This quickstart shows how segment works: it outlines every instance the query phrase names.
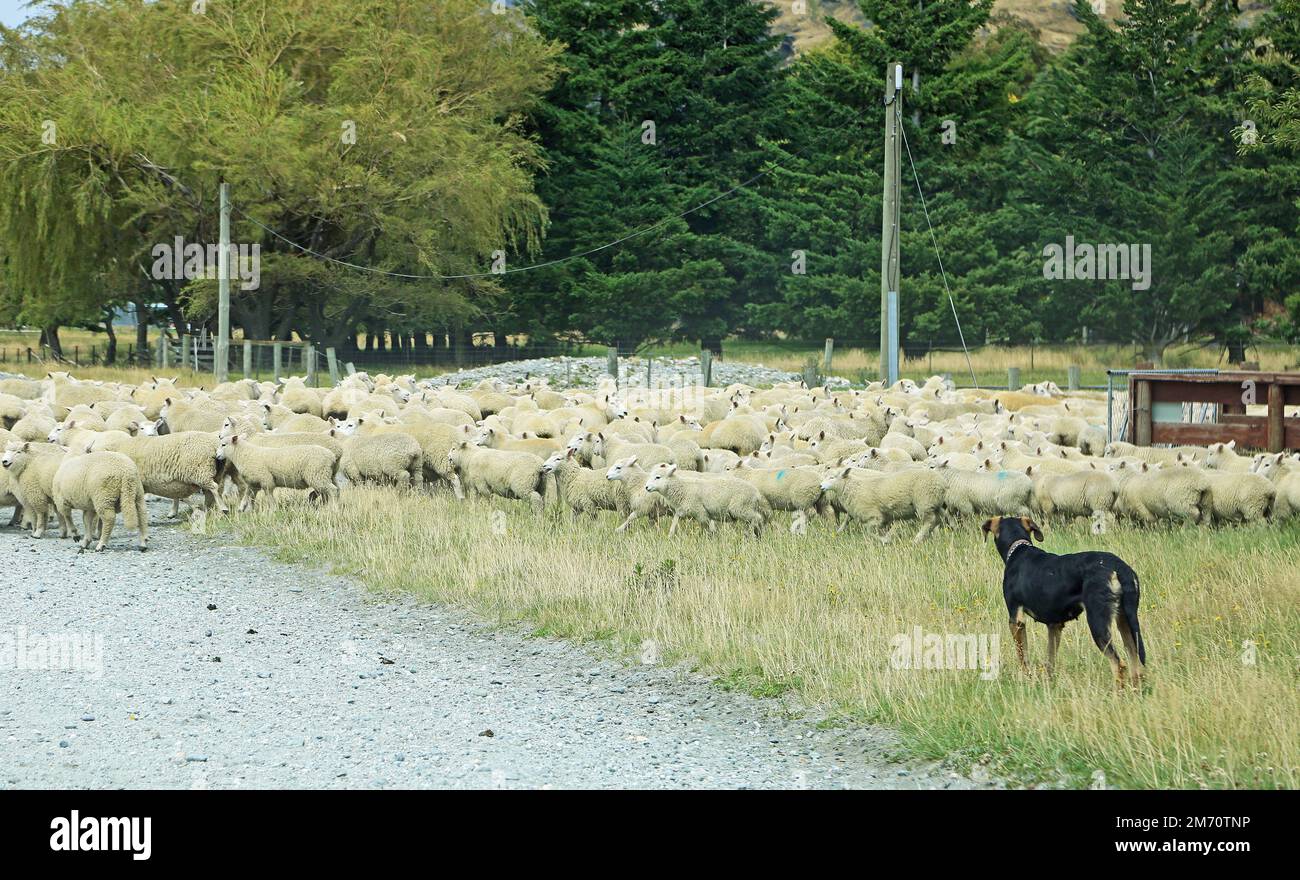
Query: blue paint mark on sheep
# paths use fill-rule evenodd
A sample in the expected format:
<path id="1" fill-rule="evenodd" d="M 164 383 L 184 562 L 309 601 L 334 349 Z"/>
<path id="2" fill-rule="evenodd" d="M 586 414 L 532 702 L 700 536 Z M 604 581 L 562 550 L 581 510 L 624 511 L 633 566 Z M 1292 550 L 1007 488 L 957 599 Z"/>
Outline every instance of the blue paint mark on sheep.
<path id="1" fill-rule="evenodd" d="M 781 480 L 787 472 L 787 469 L 782 469 L 777 472 L 776 476 L 776 480 Z"/>

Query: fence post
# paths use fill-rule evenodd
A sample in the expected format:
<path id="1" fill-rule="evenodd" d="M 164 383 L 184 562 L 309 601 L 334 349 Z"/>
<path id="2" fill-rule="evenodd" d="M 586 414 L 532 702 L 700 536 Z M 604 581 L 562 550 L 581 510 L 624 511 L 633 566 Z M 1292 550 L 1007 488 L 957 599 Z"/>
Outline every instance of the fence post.
<path id="1" fill-rule="evenodd" d="M 1073 391 L 1079 390 L 1081 386 L 1081 367 L 1078 365 L 1068 365 L 1068 390 Z"/>
<path id="2" fill-rule="evenodd" d="M 810 356 L 805 363 L 802 373 L 803 382 L 809 390 L 818 384 L 817 363 L 815 356 Z"/>
<path id="3" fill-rule="evenodd" d="M 348 375 L 355 375 L 357 371 L 355 367 L 353 362 L 348 362 L 344 365 Z"/>
<path id="4" fill-rule="evenodd" d="M 607 372 L 617 381 L 619 374 L 618 355 L 618 351 L 616 347 L 607 347 Z"/>
<path id="5" fill-rule="evenodd" d="M 704 348 L 700 354 L 703 385 L 710 388 L 712 384 L 712 353 L 710 349 Z"/>
<path id="6" fill-rule="evenodd" d="M 1008 367 L 1008 390 L 1016 390 L 1020 388 L 1020 369 L 1017 367 Z"/>
<path id="7" fill-rule="evenodd" d="M 251 341 L 245 340 L 243 344 L 243 377 L 248 380 L 252 375 L 252 367 L 253 347 Z"/>
<path id="8" fill-rule="evenodd" d="M 188 334 L 181 335 L 181 353 L 180 360 L 182 368 L 189 368 L 191 363 L 192 337 Z"/>
<path id="9" fill-rule="evenodd" d="M 646 388 L 649 389 L 652 387 L 652 370 L 653 358 L 648 357 L 646 361 L 646 370 L 647 374 L 646 379 Z"/>
<path id="10" fill-rule="evenodd" d="M 832 363 L 834 343 L 833 338 L 825 338 L 823 373 L 829 375 L 832 368 Z"/>
<path id="11" fill-rule="evenodd" d="M 280 380 L 282 367 L 282 343 L 276 340 L 273 344 L 273 382 L 278 384 Z"/>
<path id="12" fill-rule="evenodd" d="M 326 356 L 330 382 L 331 386 L 337 385 L 339 381 L 338 363 L 335 348 L 331 346 L 326 348 Z"/>
<path id="13" fill-rule="evenodd" d="M 1135 383 L 1136 400 L 1134 410 L 1134 443 L 1139 446 L 1150 446 L 1152 440 L 1151 383 L 1145 380 L 1139 380 Z"/>
<path id="14" fill-rule="evenodd" d="M 170 348 L 165 334 L 160 334 L 159 343 L 159 366 L 163 369 L 167 369 L 170 365 Z"/>
<path id="15" fill-rule="evenodd" d="M 315 387 L 317 375 L 315 349 L 314 343 L 306 342 L 303 351 L 303 356 L 305 363 L 306 383 Z"/>

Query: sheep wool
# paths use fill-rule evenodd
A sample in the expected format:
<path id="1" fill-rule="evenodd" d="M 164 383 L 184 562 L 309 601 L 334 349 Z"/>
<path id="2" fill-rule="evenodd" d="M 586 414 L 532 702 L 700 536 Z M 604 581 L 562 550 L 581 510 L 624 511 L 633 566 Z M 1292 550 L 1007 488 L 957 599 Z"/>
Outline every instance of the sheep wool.
<path id="1" fill-rule="evenodd" d="M 280 448 L 253 445 L 247 435 L 235 434 L 222 439 L 216 453 L 217 461 L 227 462 L 233 467 L 245 489 L 239 510 L 245 510 L 253 504 L 259 494 L 264 494 L 274 504 L 274 488 L 306 490 L 319 500 L 333 500 L 339 495 L 334 480 L 337 464 L 334 453 L 323 446 L 303 445 Z"/>
<path id="2" fill-rule="evenodd" d="M 646 492 L 662 494 L 666 506 L 674 514 L 668 535 L 674 534 L 679 521 L 684 517 L 693 519 L 710 531 L 715 530 L 717 520 L 732 520 L 746 523 L 756 536 L 760 535 L 770 515 L 770 505 L 756 487 L 741 479 L 726 475 L 706 475 L 682 473 L 676 464 L 660 464 L 652 468 L 645 486 Z"/>
<path id="3" fill-rule="evenodd" d="M 72 510 L 81 510 L 83 533 L 80 542 L 83 549 L 88 546 L 94 532 L 99 532 L 95 551 L 103 551 L 111 535 L 118 511 L 122 513 L 125 526 L 138 534 L 138 549 L 147 550 L 148 534 L 148 517 L 145 507 L 145 493 L 137 467 L 128 456 L 116 452 L 95 452 L 84 455 L 65 457 L 52 479 L 53 501 L 61 521 L 66 522 L 72 530 L 72 538 L 77 538 L 71 515 Z"/>

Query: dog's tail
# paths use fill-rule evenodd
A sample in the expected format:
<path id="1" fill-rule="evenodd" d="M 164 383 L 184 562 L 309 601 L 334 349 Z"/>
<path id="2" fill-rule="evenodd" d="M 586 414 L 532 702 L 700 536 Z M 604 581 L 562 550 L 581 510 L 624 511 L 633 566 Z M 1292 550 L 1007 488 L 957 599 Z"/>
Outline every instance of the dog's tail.
<path id="1" fill-rule="evenodd" d="M 1135 640 L 1140 661 L 1146 666 L 1146 656 L 1144 642 L 1138 618 L 1138 610 L 1140 598 L 1140 590 L 1138 576 L 1131 570 L 1118 572 L 1123 588 L 1121 592 L 1120 600 L 1121 610 L 1128 626 Z"/>

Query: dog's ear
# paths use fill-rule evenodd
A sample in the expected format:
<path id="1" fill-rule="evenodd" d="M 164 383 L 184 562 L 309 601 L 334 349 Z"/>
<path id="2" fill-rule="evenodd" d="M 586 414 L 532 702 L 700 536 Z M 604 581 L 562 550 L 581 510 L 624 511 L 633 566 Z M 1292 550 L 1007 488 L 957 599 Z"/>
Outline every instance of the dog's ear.
<path id="1" fill-rule="evenodd" d="M 986 520 L 982 525 L 982 529 L 986 540 L 991 533 L 996 538 L 1000 525 L 1001 517 L 997 516 Z"/>
<path id="2" fill-rule="evenodd" d="M 1027 532 L 1040 543 L 1045 539 L 1040 527 L 1029 517 L 1020 517 L 1020 521 Z"/>

